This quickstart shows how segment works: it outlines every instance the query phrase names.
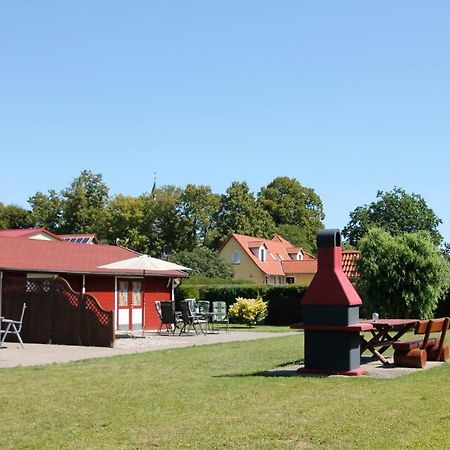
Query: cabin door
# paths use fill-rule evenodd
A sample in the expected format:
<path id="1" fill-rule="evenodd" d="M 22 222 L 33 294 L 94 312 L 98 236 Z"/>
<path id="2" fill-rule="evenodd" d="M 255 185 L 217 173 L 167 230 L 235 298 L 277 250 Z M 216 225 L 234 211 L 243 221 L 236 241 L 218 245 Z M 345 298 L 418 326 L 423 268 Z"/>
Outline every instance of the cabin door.
<path id="1" fill-rule="evenodd" d="M 143 301 L 142 280 L 118 280 L 118 304 L 117 325 L 117 329 L 129 331 L 137 330 L 143 328 Z"/>

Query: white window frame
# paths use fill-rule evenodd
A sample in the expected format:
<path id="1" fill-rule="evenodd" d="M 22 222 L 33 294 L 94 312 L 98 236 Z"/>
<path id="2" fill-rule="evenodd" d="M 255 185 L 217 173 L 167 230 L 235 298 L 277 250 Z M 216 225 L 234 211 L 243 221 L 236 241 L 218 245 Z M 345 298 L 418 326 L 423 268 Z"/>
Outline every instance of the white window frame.
<path id="1" fill-rule="evenodd" d="M 262 245 L 259 249 L 258 253 L 258 257 L 261 262 L 266 262 L 267 255 L 265 254 L 267 253 L 265 247 L 263 246 Z"/>

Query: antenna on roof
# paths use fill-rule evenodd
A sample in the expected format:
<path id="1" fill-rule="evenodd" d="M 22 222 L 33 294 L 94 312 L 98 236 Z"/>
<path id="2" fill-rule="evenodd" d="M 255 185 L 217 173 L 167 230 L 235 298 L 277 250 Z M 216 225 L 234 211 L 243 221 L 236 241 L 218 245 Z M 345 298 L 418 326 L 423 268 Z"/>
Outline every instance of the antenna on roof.
<path id="1" fill-rule="evenodd" d="M 154 198 L 154 194 L 156 187 L 156 172 L 154 172 L 154 181 L 151 191 L 152 198 Z"/>

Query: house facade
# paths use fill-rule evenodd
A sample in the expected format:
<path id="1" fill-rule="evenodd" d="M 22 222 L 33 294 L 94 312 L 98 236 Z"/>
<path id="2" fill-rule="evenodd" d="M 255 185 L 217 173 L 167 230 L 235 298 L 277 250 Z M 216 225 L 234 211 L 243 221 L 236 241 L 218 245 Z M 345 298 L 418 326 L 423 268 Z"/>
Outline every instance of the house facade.
<path id="1" fill-rule="evenodd" d="M 317 261 L 314 256 L 293 245 L 281 236 L 275 235 L 272 240 L 237 234 L 232 234 L 219 249 L 219 254 L 226 262 L 231 263 L 235 279 L 250 281 L 259 284 L 281 285 L 288 284 L 298 284 L 309 285 L 317 270 Z M 355 262 L 359 255 L 358 251 L 343 251 L 342 256 L 343 272 L 352 280 L 358 277 Z"/>
<path id="2" fill-rule="evenodd" d="M 272 240 L 237 234 L 232 234 L 219 250 L 220 256 L 227 262 L 232 264 L 235 279 L 246 280 L 259 284 L 281 285 L 286 284 L 309 284 L 317 269 L 317 262 L 313 256 L 294 246 L 288 241 L 276 234 Z"/>
<path id="3" fill-rule="evenodd" d="M 114 323 L 112 328 L 128 331 L 140 329 L 150 330 L 159 328 L 159 319 L 155 306 L 155 300 L 172 300 L 177 279 L 188 277 L 187 272 L 176 270 L 153 271 L 149 270 L 101 268 L 105 265 L 137 257 L 139 254 L 124 247 L 98 244 L 89 245 L 87 240 L 83 243 L 70 242 L 42 229 L 33 230 L 0 230 L 0 315 L 7 317 L 13 315 L 16 310 L 15 303 L 17 299 L 27 302 L 27 316 L 44 323 L 47 319 L 40 316 L 40 310 L 46 310 L 46 300 L 36 297 L 37 286 L 45 285 L 45 280 L 63 279 L 68 286 L 67 291 L 61 298 L 67 298 L 69 303 L 78 296 L 88 296 L 97 302 L 100 310 L 112 313 Z M 45 297 L 45 288 L 40 293 Z"/>

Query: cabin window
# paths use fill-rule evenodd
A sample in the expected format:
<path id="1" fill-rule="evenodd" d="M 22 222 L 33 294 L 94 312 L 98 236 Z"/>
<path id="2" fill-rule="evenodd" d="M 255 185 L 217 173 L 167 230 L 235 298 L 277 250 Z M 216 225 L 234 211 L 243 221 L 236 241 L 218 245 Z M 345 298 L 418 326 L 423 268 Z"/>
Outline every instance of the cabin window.
<path id="1" fill-rule="evenodd" d="M 132 284 L 132 298 L 133 306 L 142 306 L 142 290 L 141 281 L 133 281 Z"/>
<path id="2" fill-rule="evenodd" d="M 240 252 L 236 250 L 232 252 L 232 264 L 236 264 L 234 265 L 240 264 Z"/>
<path id="3" fill-rule="evenodd" d="M 126 281 L 120 281 L 119 284 L 119 306 L 128 306 L 128 282 Z"/>
<path id="4" fill-rule="evenodd" d="M 259 250 L 259 258 L 261 262 L 266 262 L 266 251 L 264 247 L 261 247 Z"/>

